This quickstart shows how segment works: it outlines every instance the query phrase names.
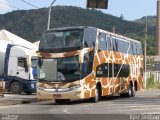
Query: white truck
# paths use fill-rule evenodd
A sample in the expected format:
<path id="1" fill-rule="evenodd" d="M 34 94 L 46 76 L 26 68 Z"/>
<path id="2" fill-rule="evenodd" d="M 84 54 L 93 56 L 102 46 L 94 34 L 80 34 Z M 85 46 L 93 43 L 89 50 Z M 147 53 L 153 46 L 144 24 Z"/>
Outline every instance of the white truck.
<path id="1" fill-rule="evenodd" d="M 31 49 L 24 46 L 18 45 L 15 44 L 10 41 L 8 41 L 0 40 L 0 46 L 1 44 L 0 51 L 0 80 L 3 80 L 5 83 L 5 88 L 9 91 L 15 94 L 21 94 L 22 90 L 23 91 L 27 94 L 32 94 L 30 93 L 36 92 L 36 87 L 37 69 L 37 62 L 36 49 Z"/>

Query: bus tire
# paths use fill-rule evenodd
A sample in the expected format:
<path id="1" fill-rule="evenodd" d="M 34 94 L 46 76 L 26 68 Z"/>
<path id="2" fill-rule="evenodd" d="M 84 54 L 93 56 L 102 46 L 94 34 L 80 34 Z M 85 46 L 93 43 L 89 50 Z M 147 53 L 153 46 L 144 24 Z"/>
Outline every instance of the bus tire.
<path id="1" fill-rule="evenodd" d="M 126 93 L 122 93 L 121 92 L 120 97 L 134 97 L 135 96 L 135 92 L 134 87 L 130 84 L 128 88 L 128 92 Z"/>
<path id="2" fill-rule="evenodd" d="M 134 85 L 133 87 L 130 83 L 128 90 L 127 97 L 134 97 L 135 95 Z"/>
<path id="3" fill-rule="evenodd" d="M 92 99 L 91 101 L 93 102 L 97 102 L 101 100 L 101 89 L 99 85 L 97 85 L 95 91 L 95 95 Z"/>
<path id="4" fill-rule="evenodd" d="M 10 87 L 10 91 L 14 94 L 21 94 L 22 90 L 22 86 L 21 85 L 18 81 L 15 81 L 11 83 Z"/>

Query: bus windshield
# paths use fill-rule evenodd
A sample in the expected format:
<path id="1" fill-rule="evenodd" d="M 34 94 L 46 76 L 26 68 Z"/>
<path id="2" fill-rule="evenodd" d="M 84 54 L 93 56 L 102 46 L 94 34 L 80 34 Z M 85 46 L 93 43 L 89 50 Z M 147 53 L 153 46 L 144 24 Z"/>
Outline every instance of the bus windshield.
<path id="1" fill-rule="evenodd" d="M 56 49 L 58 52 L 64 52 L 60 50 L 62 50 L 66 51 L 66 47 L 67 49 L 71 48 L 73 50 L 72 48 L 77 48 L 77 49 L 81 47 L 82 47 L 83 35 L 83 30 L 70 30 L 65 31 L 53 31 L 45 32 L 42 36 L 40 43 L 40 50 L 52 50 L 52 52 L 55 52 Z"/>
<path id="2" fill-rule="evenodd" d="M 38 64 L 39 68 L 39 73 L 38 71 L 39 75 L 38 76 L 40 81 L 54 82 L 68 82 L 72 81 L 79 80 L 81 75 L 80 72 L 80 65 L 78 56 L 73 56 L 75 57 L 61 58 L 47 59 L 43 59 L 39 60 Z"/>

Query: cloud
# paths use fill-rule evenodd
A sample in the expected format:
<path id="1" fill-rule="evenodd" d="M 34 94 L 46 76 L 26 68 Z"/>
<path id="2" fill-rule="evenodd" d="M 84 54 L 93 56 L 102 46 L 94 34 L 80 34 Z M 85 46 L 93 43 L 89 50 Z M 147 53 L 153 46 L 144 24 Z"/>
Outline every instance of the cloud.
<path id="1" fill-rule="evenodd" d="M 0 14 L 3 14 L 8 12 L 12 10 L 12 7 L 8 5 L 11 5 L 6 1 L 8 0 L 0 0 Z"/>

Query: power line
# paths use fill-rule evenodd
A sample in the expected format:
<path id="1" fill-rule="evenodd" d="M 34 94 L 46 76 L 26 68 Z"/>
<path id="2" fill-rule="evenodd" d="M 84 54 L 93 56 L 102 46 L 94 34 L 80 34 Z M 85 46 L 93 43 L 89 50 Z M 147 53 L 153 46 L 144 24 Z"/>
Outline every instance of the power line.
<path id="1" fill-rule="evenodd" d="M 0 3 L 8 6 L 9 6 L 18 10 L 20 10 L 20 9 L 7 3 L 1 2 Z"/>
<path id="2" fill-rule="evenodd" d="M 38 9 L 40 8 L 30 3 L 25 1 L 26 0 L 19 0 L 29 5 Z"/>

